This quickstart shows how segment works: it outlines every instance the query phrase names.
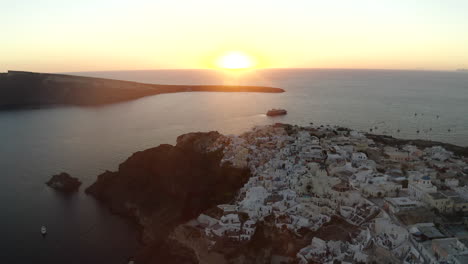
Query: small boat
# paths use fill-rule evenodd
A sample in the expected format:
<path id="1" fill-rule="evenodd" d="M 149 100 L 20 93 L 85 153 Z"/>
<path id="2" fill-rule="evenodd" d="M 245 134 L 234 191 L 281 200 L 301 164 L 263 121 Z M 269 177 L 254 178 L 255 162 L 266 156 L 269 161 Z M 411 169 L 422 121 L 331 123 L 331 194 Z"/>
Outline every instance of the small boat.
<path id="1" fill-rule="evenodd" d="M 47 233 L 47 230 L 45 226 L 42 226 L 41 229 L 41 233 L 44 237 Z"/>
<path id="2" fill-rule="evenodd" d="M 267 112 L 267 116 L 271 116 L 286 115 L 287 113 L 287 111 L 283 109 L 272 109 Z"/>

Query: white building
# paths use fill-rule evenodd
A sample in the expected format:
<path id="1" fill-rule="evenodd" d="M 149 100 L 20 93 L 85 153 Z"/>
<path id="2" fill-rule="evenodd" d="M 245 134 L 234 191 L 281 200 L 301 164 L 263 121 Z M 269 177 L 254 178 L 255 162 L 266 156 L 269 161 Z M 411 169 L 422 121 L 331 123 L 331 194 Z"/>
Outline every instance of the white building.
<path id="1" fill-rule="evenodd" d="M 432 184 L 430 178 L 427 176 L 423 176 L 422 178 L 414 182 L 409 183 L 408 187 L 409 193 L 412 198 L 414 198 L 419 201 L 423 199 L 424 195 L 428 193 L 432 193 L 437 192 L 437 187 Z"/>
<path id="2" fill-rule="evenodd" d="M 447 186 L 450 187 L 458 187 L 459 184 L 459 180 L 456 178 L 446 178 L 448 179 L 444 179 L 446 180 L 444 181 Z"/>
<path id="3" fill-rule="evenodd" d="M 400 151 L 396 150 L 398 151 L 391 151 L 385 152 L 385 153 L 391 161 L 402 162 L 406 162 L 411 160 L 409 152 L 404 151 Z"/>
<path id="4" fill-rule="evenodd" d="M 385 205 L 389 210 L 390 212 L 395 213 L 406 210 L 411 210 L 417 207 L 418 207 L 418 203 L 416 201 L 412 200 L 408 197 L 396 197 L 392 198 L 389 197 L 385 198 Z"/>
<path id="5" fill-rule="evenodd" d="M 355 166 L 360 164 L 360 162 L 367 160 L 367 155 L 365 153 L 361 152 L 354 152 L 356 153 L 352 153 L 351 160 L 353 165 Z"/>

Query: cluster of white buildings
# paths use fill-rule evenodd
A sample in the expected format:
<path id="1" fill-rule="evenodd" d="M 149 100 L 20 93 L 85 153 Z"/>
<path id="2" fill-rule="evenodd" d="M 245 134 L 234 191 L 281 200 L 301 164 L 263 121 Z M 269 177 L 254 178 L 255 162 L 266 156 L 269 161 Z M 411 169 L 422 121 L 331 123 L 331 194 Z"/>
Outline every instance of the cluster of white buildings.
<path id="1" fill-rule="evenodd" d="M 250 241 L 260 220 L 298 234 L 304 230 L 315 232 L 325 225 L 331 224 L 332 217 L 340 217 L 358 230 L 349 241 L 332 241 L 314 237 L 309 246 L 301 249 L 296 256 L 299 263 L 332 263 L 337 260 L 343 263 L 369 263 L 384 260 L 388 263 L 468 263 L 459 261 L 468 259 L 468 251 L 465 244 L 455 236 L 449 236 L 445 233 L 434 240 L 422 235 L 417 226 L 410 226 L 400 222 L 398 215 L 422 208 L 438 214 L 462 214 L 468 211 L 468 188 L 462 183 L 468 169 L 467 161 L 440 147 L 421 149 L 412 145 L 397 147 L 384 145 L 373 141 L 360 132 L 332 127 L 298 127 L 278 124 L 258 127 L 239 136 L 221 137 L 214 149 L 225 145 L 223 163 L 230 163 L 233 167 L 249 167 L 252 175 L 232 203 L 217 206 L 221 213 L 209 216 L 204 214 L 197 219 L 206 236 L 214 245 L 220 240 L 228 240 L 234 243 Z"/>

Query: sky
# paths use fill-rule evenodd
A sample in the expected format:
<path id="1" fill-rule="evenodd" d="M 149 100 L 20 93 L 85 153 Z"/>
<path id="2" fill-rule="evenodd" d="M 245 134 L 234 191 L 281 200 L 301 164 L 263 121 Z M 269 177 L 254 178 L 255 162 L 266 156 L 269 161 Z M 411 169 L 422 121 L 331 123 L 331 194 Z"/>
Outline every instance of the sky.
<path id="1" fill-rule="evenodd" d="M 175 68 L 213 68 L 217 58 L 230 51 L 241 51 L 250 55 L 256 61 L 259 68 L 350 68 L 452 70 L 468 67 L 468 1 L 464 0 L 281 0 L 173 0 L 169 1 L 153 0 L 79 0 L 18 0 L 10 1 L 0 0 L 0 73 L 9 70 L 22 70 L 46 72 L 62 72 Z"/>

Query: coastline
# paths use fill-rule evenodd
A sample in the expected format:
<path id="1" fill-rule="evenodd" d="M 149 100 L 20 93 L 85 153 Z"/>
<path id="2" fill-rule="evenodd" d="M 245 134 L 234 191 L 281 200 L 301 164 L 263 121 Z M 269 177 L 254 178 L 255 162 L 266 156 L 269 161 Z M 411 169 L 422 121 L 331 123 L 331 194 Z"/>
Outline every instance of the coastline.
<path id="1" fill-rule="evenodd" d="M 244 92 L 267 93 L 283 93 L 285 90 L 278 88 L 259 86 L 240 86 L 218 85 L 177 85 L 149 84 L 136 82 L 59 74 L 36 73 L 30 72 L 10 71 L 7 73 L 0 73 L 0 110 L 7 109 L 37 108 L 62 105 L 87 106 L 97 106 L 122 102 L 133 100 L 148 96 L 169 93 L 192 92 Z"/>
<path id="2" fill-rule="evenodd" d="M 452 144 L 438 141 L 425 140 L 421 139 L 401 139 L 386 135 L 372 134 L 366 133 L 366 136 L 376 141 L 376 142 L 380 142 L 387 145 L 394 146 L 403 145 L 407 144 L 414 145 L 420 148 L 424 148 L 436 146 L 441 146 L 446 149 L 453 152 L 457 155 L 468 157 L 468 147 L 465 147 Z"/>
<path id="3" fill-rule="evenodd" d="M 400 153 L 398 149 L 408 146 L 415 153 L 437 151 L 442 146 L 440 154 L 462 156 L 462 160 L 467 158 L 468 148 L 439 142 L 420 140 L 403 140 L 381 135 L 365 134 L 337 127 L 302 127 L 280 124 L 258 127 L 239 136 L 226 137 L 216 132 L 202 133 L 191 133 L 179 136 L 176 146 L 166 145 L 136 153 L 126 161 L 120 165 L 118 172 L 105 172 L 85 191 L 105 204 L 114 212 L 134 220 L 140 228 L 142 241 L 145 245 L 136 255 L 137 263 L 155 263 L 179 258 L 180 262 L 195 263 L 209 263 L 211 259 L 224 260 L 216 263 L 223 263 L 229 259 L 256 259 L 256 245 L 261 241 L 265 242 L 265 248 L 278 247 L 279 253 L 291 261 L 305 248 L 315 233 L 322 239 L 329 239 L 333 236 L 327 230 L 346 226 L 352 230 L 361 230 L 358 223 L 351 222 L 334 207 L 327 213 L 320 213 L 319 221 L 311 226 L 292 226 L 283 231 L 277 230 L 278 213 L 270 214 L 272 209 L 265 204 L 266 215 L 258 215 L 243 203 L 251 195 L 257 196 L 260 189 L 250 193 L 249 190 L 258 179 L 259 171 L 275 165 L 271 162 L 278 159 L 278 155 L 292 155 L 285 152 L 293 141 L 301 143 L 295 146 L 341 146 L 352 145 L 354 149 L 361 148 L 368 149 L 353 153 L 366 153 L 370 160 L 356 161 L 350 157 L 348 166 L 372 166 L 378 170 L 388 170 L 385 166 L 376 166 L 372 155 L 388 159 L 387 155 L 396 155 L 396 160 L 391 163 L 396 165 Z M 195 162 L 187 162 L 196 168 L 197 164 L 210 160 L 209 165 L 205 164 L 198 177 L 211 177 L 209 171 L 218 171 L 220 165 L 228 171 L 249 168 L 248 183 L 244 177 L 238 179 L 233 190 L 233 182 L 218 183 L 222 186 L 231 188 L 230 194 L 214 203 L 193 203 L 193 199 L 197 200 L 219 195 L 224 192 L 212 184 L 204 184 L 203 193 L 195 190 L 201 185 L 200 181 L 190 181 L 193 177 L 190 171 L 181 172 L 177 165 L 184 167 L 186 158 Z M 247 228 L 245 241 L 230 242 L 224 241 L 223 235 L 213 235 L 214 228 L 205 229 L 213 223 L 233 214 L 250 219 L 241 221 L 241 227 L 250 221 L 255 221 L 252 229 Z M 299 162 L 304 159 L 328 166 L 325 172 L 318 167 L 313 170 L 314 177 L 330 177 L 336 185 L 336 177 L 330 171 L 335 161 L 329 161 L 330 157 L 337 154 L 329 153 L 324 157 L 320 150 L 311 156 L 300 154 Z M 376 207 L 367 203 L 362 197 L 356 208 L 367 207 L 371 210 L 365 221 L 377 221 Z M 294 190 L 295 203 L 304 199 L 304 192 L 310 192 L 299 187 L 294 187 L 289 186 Z M 151 185 L 155 188 L 164 188 L 155 195 L 153 191 L 133 193 L 137 190 L 146 189 Z M 396 148 L 395 152 L 380 152 L 377 156 L 373 149 Z M 169 167 L 157 160 L 159 155 L 167 156 L 165 163 L 175 164 Z M 293 252 L 285 246 L 286 241 L 294 241 Z M 147 206 L 148 201 L 166 205 L 162 207 Z M 233 212 L 227 204 L 236 205 L 239 211 Z M 257 163 L 258 155 L 265 155 L 264 161 Z M 161 167 L 167 169 L 164 174 L 155 173 Z M 352 184 L 350 178 L 348 188 L 362 190 Z M 319 195 L 320 190 L 313 187 L 314 195 Z M 174 157 L 173 151 L 182 151 Z M 170 180 L 164 177 L 168 174 L 172 174 Z M 280 191 L 280 195 L 293 195 Z M 299 239 L 297 232 L 301 233 L 303 238 Z M 341 243 L 348 245 L 349 241 L 345 240 Z M 270 243 L 281 243 L 280 247 Z M 412 162 L 417 162 L 418 158 L 414 157 Z M 256 263 L 252 260 L 244 263 Z M 138 177 L 148 180 L 140 181 Z M 233 250 L 237 253 L 227 253 Z"/>

